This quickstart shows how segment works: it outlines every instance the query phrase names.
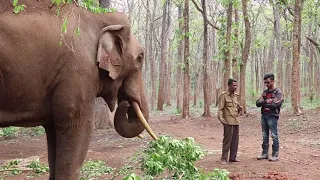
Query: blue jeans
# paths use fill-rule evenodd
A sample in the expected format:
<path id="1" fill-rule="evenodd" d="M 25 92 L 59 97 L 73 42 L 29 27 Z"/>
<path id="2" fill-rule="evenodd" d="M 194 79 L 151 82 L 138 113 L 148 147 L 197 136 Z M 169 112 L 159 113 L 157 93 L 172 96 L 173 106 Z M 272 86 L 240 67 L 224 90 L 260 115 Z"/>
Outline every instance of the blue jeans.
<path id="1" fill-rule="evenodd" d="M 262 133 L 263 139 L 263 145 L 267 146 L 268 144 L 269 146 L 269 131 L 271 131 L 271 136 L 273 140 L 273 146 L 279 146 L 278 130 L 277 129 L 278 125 L 278 121 L 279 117 L 275 116 L 262 115 L 261 120 Z"/>

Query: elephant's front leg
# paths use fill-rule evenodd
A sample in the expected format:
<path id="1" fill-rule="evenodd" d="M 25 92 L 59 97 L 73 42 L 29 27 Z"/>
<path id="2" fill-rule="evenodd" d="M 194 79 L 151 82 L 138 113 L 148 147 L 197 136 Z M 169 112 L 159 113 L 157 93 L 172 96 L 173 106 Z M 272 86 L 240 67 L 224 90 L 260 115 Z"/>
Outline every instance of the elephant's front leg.
<path id="1" fill-rule="evenodd" d="M 55 180 L 79 180 L 79 174 L 81 166 L 83 163 L 88 149 L 92 131 L 92 124 L 90 120 L 89 122 L 88 116 L 80 116 L 73 119 L 64 119 L 66 124 L 58 125 L 56 127 L 56 141 L 57 145 L 56 150 L 56 155 L 55 176 Z"/>
<path id="2" fill-rule="evenodd" d="M 55 180 L 78 180 L 81 166 L 83 163 L 88 149 L 92 131 L 93 106 L 93 102 L 78 102 L 71 99 L 64 98 L 62 101 L 55 102 L 56 106 L 54 106 L 54 120 L 56 135 L 56 151 L 55 174 Z"/>

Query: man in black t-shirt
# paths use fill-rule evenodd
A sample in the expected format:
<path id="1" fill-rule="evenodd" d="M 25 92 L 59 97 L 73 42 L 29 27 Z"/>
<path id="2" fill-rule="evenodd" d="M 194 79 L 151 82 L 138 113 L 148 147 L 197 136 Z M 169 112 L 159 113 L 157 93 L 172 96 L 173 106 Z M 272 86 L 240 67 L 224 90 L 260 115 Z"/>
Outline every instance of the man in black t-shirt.
<path id="1" fill-rule="evenodd" d="M 279 148 L 279 142 L 278 133 L 277 129 L 281 106 L 283 101 L 282 93 L 280 89 L 274 87 L 274 75 L 272 74 L 268 74 L 264 76 L 264 83 L 267 87 L 267 89 L 262 93 L 261 97 L 257 100 L 256 105 L 261 108 L 261 123 L 263 140 L 262 149 L 263 150 L 261 155 L 256 158 L 259 160 L 264 159 L 268 159 L 271 161 L 276 161 L 278 160 Z M 272 157 L 268 158 L 269 140 L 269 131 L 271 131 L 271 135 L 273 140 L 272 151 Z"/>

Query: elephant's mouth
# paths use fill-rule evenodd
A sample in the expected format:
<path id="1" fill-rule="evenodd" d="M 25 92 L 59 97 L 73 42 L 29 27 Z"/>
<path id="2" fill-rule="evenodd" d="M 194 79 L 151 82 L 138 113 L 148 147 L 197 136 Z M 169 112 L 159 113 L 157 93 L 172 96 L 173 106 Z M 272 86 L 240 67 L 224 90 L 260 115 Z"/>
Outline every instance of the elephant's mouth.
<path id="1" fill-rule="evenodd" d="M 114 121 L 114 125 L 115 129 L 119 135 L 124 136 L 122 137 L 130 138 L 138 136 L 146 129 L 152 138 L 156 140 L 158 138 L 150 127 L 145 117 L 146 116 L 148 120 L 148 114 L 146 110 L 144 109 L 145 107 L 140 108 L 139 103 L 135 100 L 127 95 L 122 91 L 120 91 L 118 95 L 118 106 L 116 110 Z"/>

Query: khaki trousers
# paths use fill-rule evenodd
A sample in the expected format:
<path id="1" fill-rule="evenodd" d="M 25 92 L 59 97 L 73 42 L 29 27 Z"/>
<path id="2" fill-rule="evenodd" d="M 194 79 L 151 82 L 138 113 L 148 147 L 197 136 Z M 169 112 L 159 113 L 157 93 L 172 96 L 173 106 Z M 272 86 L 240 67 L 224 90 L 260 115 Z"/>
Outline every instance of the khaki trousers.
<path id="1" fill-rule="evenodd" d="M 224 134 L 222 152 L 221 161 L 228 161 L 228 154 L 230 150 L 229 162 L 230 161 L 232 161 L 236 159 L 237 155 L 239 139 L 239 125 L 230 125 L 224 124 Z"/>

